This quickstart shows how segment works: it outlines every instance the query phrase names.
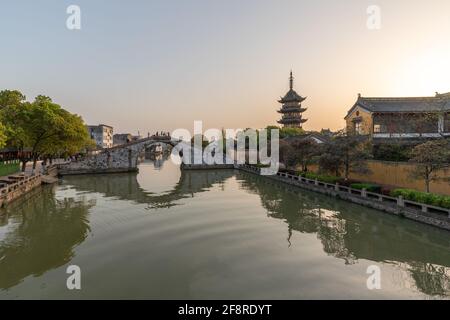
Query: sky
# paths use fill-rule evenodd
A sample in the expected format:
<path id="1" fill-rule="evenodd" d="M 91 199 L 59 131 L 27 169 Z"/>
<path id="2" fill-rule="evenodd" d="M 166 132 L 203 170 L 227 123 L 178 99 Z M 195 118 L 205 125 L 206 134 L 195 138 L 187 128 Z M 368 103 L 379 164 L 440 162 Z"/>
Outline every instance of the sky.
<path id="1" fill-rule="evenodd" d="M 69 111 L 81 115 L 87 124 L 105 123 L 113 126 L 116 133 L 144 134 L 158 130 L 171 131 L 178 128 L 193 130 L 193 120 L 202 120 L 204 128 L 259 128 L 275 124 L 279 117 L 277 100 L 289 89 L 289 71 L 294 72 L 296 92 L 307 98 L 303 104 L 308 110 L 304 113 L 306 130 L 337 129 L 344 127 L 344 116 L 360 93 L 364 96 L 427 96 L 450 91 L 450 1 L 446 0 L 200 0 L 39 0 L 0 0 L 0 89 L 19 89 L 31 100 L 39 94 L 47 95 Z M 81 10 L 81 30 L 69 30 L 66 26 L 68 5 L 78 5 Z M 368 29 L 367 22 L 372 16 L 366 10 L 374 4 L 380 9 L 380 29 Z"/>

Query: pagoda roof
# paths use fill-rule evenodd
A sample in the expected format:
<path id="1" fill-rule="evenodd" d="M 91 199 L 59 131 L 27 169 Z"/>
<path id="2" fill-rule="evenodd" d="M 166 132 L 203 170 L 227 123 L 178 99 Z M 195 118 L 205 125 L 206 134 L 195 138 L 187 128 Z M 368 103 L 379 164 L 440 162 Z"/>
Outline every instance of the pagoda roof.
<path id="1" fill-rule="evenodd" d="M 276 111 L 279 113 L 285 113 L 294 112 L 302 113 L 306 111 L 308 109 L 306 108 L 302 108 L 298 106 L 296 107 L 288 107 L 284 106 L 280 109 Z"/>
<path id="2" fill-rule="evenodd" d="M 278 102 L 282 103 L 293 102 L 301 102 L 305 100 L 306 98 L 299 95 L 295 90 L 291 88 L 286 94 L 283 98 L 282 96 L 281 98 Z"/>
<path id="3" fill-rule="evenodd" d="M 296 123 L 301 124 L 299 123 L 304 123 L 308 120 L 307 119 L 299 118 L 283 118 L 277 121 L 277 122 L 281 124 L 289 124 Z"/>

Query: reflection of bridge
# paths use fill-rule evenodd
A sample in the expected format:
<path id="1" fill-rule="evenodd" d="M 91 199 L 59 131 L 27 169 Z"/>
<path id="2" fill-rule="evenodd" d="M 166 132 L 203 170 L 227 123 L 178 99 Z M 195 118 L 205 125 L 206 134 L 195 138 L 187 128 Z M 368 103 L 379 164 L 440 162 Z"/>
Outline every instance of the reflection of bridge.
<path id="1" fill-rule="evenodd" d="M 197 193 L 205 191 L 215 184 L 222 183 L 229 178 L 233 176 L 234 170 L 221 170 L 217 171 L 207 170 L 199 171 L 181 171 L 181 175 L 179 180 L 172 189 L 160 194 L 154 194 L 143 189 L 139 184 L 137 178 L 137 174 L 130 174 L 86 175 L 70 177 L 66 179 L 67 183 L 74 186 L 78 190 L 101 193 L 108 197 L 113 197 L 124 200 L 130 200 L 140 204 L 148 204 L 148 208 L 166 208 L 180 204 L 176 201 L 185 198 L 191 198 Z"/>
<path id="2" fill-rule="evenodd" d="M 170 148 L 181 142 L 168 136 L 153 136 L 151 137 L 106 149 L 99 153 L 85 158 L 78 161 L 74 161 L 67 164 L 59 165 L 59 174 L 64 175 L 96 173 L 109 173 L 137 171 L 137 168 L 139 159 L 139 155 L 147 149 L 150 149 L 158 145 L 166 144 Z"/>

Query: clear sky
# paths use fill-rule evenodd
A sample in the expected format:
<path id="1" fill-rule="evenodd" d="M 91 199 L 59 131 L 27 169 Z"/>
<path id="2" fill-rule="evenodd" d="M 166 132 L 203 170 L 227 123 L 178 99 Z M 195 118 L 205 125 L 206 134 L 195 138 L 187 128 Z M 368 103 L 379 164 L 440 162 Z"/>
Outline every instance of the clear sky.
<path id="1" fill-rule="evenodd" d="M 269 0 L 132 0 L 128 1 L 100 0 L 8 0 L 0 0 L 0 89 L 19 89 L 31 100 L 38 94 L 48 95 L 70 111 L 82 115 L 88 124 L 106 123 L 113 126 L 115 133 L 128 132 L 132 133 L 181 128 L 192 129 L 194 120 L 203 120 L 206 128 L 229 128 L 262 127 L 275 123 L 279 116 L 277 99 L 287 91 L 289 71 L 294 70 L 296 92 L 308 97 L 305 103 L 306 130 L 338 129 L 344 126 L 343 118 L 360 93 L 364 96 L 418 96 L 450 91 L 450 0 L 444 0 Z M 67 30 L 66 25 L 66 9 L 71 3 L 81 7 L 81 30 Z M 377 4 L 381 10 L 381 30 L 367 29 L 367 7 Z"/>

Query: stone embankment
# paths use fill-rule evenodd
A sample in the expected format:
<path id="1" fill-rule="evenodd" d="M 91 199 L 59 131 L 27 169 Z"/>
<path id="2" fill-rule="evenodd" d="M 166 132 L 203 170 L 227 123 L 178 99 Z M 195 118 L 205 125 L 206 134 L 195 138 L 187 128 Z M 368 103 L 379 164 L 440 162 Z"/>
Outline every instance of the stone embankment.
<path id="1" fill-rule="evenodd" d="M 268 179 L 274 180 L 292 185 L 307 190 L 320 193 L 361 205 L 420 222 L 426 224 L 445 229 L 450 231 L 450 209 L 438 207 L 406 200 L 401 197 L 396 198 L 366 191 L 347 187 L 336 184 L 331 184 L 305 178 L 284 173 L 277 173 L 277 175 L 267 176 L 262 176 Z M 235 168 L 243 171 L 252 173 L 261 176 L 260 169 L 256 167 L 247 165 L 236 165 Z"/>
<path id="2" fill-rule="evenodd" d="M 29 176 L 24 174 L 18 174 L 14 175 L 11 175 L 7 177 L 3 177 L 0 181 L 0 208 L 5 206 L 12 201 L 24 195 L 35 188 L 42 184 L 42 175 L 38 174 Z"/>

